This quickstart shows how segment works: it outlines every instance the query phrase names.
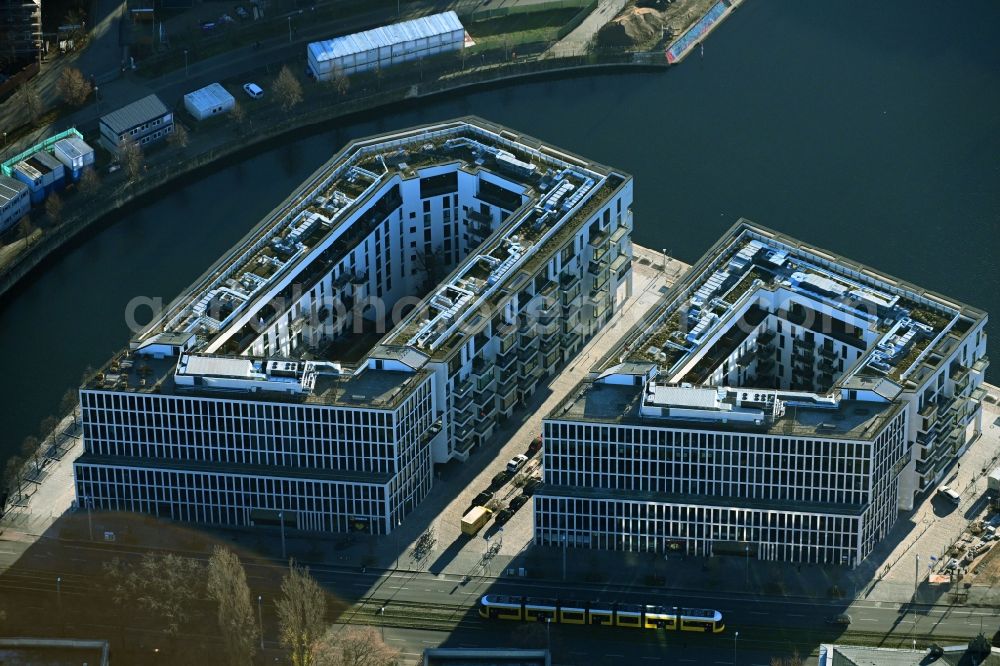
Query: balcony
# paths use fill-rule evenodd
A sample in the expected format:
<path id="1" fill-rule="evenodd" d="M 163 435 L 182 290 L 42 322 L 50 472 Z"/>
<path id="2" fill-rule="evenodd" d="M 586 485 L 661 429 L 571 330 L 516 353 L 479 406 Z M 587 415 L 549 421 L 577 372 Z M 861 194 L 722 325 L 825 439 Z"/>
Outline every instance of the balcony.
<path id="1" fill-rule="evenodd" d="M 512 347 L 501 355 L 497 356 L 495 364 L 498 369 L 503 370 L 508 370 L 518 358 L 517 347 Z"/>
<path id="2" fill-rule="evenodd" d="M 481 419 L 474 427 L 474 431 L 482 437 L 487 437 L 491 432 L 494 424 L 492 419 Z"/>
<path id="3" fill-rule="evenodd" d="M 465 453 L 472 447 L 475 442 L 474 436 L 474 432 L 472 428 L 457 428 L 453 431 L 454 433 L 455 449 L 461 453 Z"/>
<path id="4" fill-rule="evenodd" d="M 471 409 L 452 414 L 452 421 L 456 428 L 465 428 L 470 425 L 475 415 L 476 411 Z"/>
<path id="5" fill-rule="evenodd" d="M 759 375 L 769 375 L 776 365 L 773 356 L 758 360 L 756 370 Z"/>
<path id="6" fill-rule="evenodd" d="M 535 345 L 530 348 L 526 348 L 521 350 L 518 355 L 519 364 L 527 364 L 533 362 L 537 359 L 540 350 L 539 346 Z"/>
<path id="7" fill-rule="evenodd" d="M 768 346 L 775 339 L 776 335 L 775 331 L 769 330 L 764 330 L 758 334 L 757 339 L 757 346 Z"/>
<path id="8" fill-rule="evenodd" d="M 572 304 L 574 300 L 578 298 L 581 292 L 579 280 L 573 286 L 563 290 L 560 296 L 561 300 L 563 306 L 568 306 Z"/>
<path id="9" fill-rule="evenodd" d="M 990 365 L 990 361 L 987 356 L 983 356 L 974 362 L 971 368 L 972 372 L 976 373 L 980 375 L 984 374 L 986 370 Z"/>
<path id="10" fill-rule="evenodd" d="M 610 240 L 611 243 L 618 243 L 629 234 L 630 230 L 627 226 L 622 225 L 617 228 L 611 235 Z"/>
<path id="11" fill-rule="evenodd" d="M 591 260 L 588 264 L 588 272 L 592 275 L 596 276 L 609 269 L 610 265 L 610 261 Z"/>
<path id="12" fill-rule="evenodd" d="M 508 373 L 504 373 L 498 381 L 497 392 L 496 394 L 502 399 L 506 399 L 509 394 L 515 389 L 517 388 L 518 382 L 517 383 L 518 375 L 515 371 Z"/>
<path id="13" fill-rule="evenodd" d="M 971 373 L 969 368 L 960 368 L 956 373 L 952 373 L 952 378 L 954 382 L 955 389 L 955 393 L 958 394 L 964 393 L 970 384 Z"/>
<path id="14" fill-rule="evenodd" d="M 580 284 L 581 278 L 580 273 L 574 270 L 564 270 L 560 275 L 560 286 L 563 291 L 567 290 Z"/>
<path id="15" fill-rule="evenodd" d="M 535 380 L 541 373 L 541 367 L 537 361 L 533 361 L 523 366 L 519 370 L 519 379 L 522 384 L 526 381 Z"/>
<path id="16" fill-rule="evenodd" d="M 758 344 L 755 350 L 755 353 L 758 359 L 759 360 L 765 358 L 773 358 L 775 354 L 775 346 L 772 344 Z"/>
<path id="17" fill-rule="evenodd" d="M 461 396 L 453 396 L 453 410 L 457 412 L 465 410 L 472 404 L 472 391 L 467 391 Z"/>
<path id="18" fill-rule="evenodd" d="M 609 234 L 605 232 L 602 232 L 597 234 L 590 239 L 589 244 L 591 248 L 595 249 L 603 247 L 606 248 L 608 244 L 610 238 Z"/>
<path id="19" fill-rule="evenodd" d="M 610 271 L 603 271 L 603 272 L 595 276 L 590 293 L 591 297 L 593 297 L 600 292 L 605 290 L 603 289 L 608 283 L 610 279 Z"/>
<path id="20" fill-rule="evenodd" d="M 519 340 L 519 347 L 520 351 L 519 356 L 525 352 L 530 351 L 534 352 L 538 350 L 539 344 L 539 339 L 534 330 L 529 328 L 522 330 Z"/>
<path id="21" fill-rule="evenodd" d="M 545 324 L 538 327 L 541 344 L 547 346 L 553 342 L 553 337 L 560 333 L 560 323 L 557 319 L 550 322 L 552 323 Z"/>
<path id="22" fill-rule="evenodd" d="M 469 394 L 473 387 L 473 383 L 470 378 L 460 379 L 456 378 L 453 391 L 453 394 L 456 400 Z"/>
<path id="23" fill-rule="evenodd" d="M 820 356 L 831 363 L 831 365 L 839 358 L 835 350 L 824 347 L 820 347 L 817 351 Z"/>
<path id="24" fill-rule="evenodd" d="M 566 350 L 573 349 L 577 343 L 582 339 L 579 333 L 571 332 L 561 334 L 560 341 L 561 347 Z"/>

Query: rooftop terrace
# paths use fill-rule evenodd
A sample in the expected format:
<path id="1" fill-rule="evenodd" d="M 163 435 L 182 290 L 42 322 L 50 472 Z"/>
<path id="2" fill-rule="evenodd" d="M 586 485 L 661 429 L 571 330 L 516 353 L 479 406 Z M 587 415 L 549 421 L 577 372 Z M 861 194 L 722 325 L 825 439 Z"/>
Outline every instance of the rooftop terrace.
<path id="1" fill-rule="evenodd" d="M 699 393 L 708 392 L 714 395 L 693 395 L 691 389 L 678 387 L 674 394 L 660 395 L 653 399 L 644 397 L 650 386 L 612 384 L 584 380 L 548 415 L 549 419 L 679 428 L 752 433 L 782 436 L 810 436 L 825 439 L 864 439 L 879 431 L 901 407 L 894 403 L 874 403 L 844 400 L 823 399 L 811 394 L 786 391 L 756 391 L 758 399 L 741 389 L 721 389 L 718 395 L 715 389 L 693 389 Z M 780 407 L 776 412 L 773 408 L 776 402 Z"/>
<path id="2" fill-rule="evenodd" d="M 625 359 L 656 364 L 661 376 L 699 383 L 707 377 L 711 369 L 741 343 L 764 315 L 771 314 L 865 351 L 861 362 L 839 379 L 846 380 L 852 375 L 885 376 L 900 382 L 916 369 L 918 363 L 947 336 L 970 328 L 971 322 L 986 316 L 982 312 L 882 274 L 838 256 L 741 220 L 689 271 L 645 321 L 639 323 L 621 346 L 607 355 L 603 368 Z M 691 360 L 701 355 L 701 360 L 692 374 L 686 374 Z"/>

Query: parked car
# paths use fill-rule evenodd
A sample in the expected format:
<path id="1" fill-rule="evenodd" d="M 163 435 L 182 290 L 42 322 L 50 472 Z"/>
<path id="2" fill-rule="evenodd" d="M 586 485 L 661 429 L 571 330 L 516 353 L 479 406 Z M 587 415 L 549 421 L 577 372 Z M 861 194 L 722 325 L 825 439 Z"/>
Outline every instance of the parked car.
<path id="1" fill-rule="evenodd" d="M 960 502 L 960 495 L 953 489 L 946 485 L 944 485 L 938 488 L 937 494 L 945 498 L 957 506 Z"/>
<path id="2" fill-rule="evenodd" d="M 520 454 L 510 460 L 507 464 L 507 471 L 511 473 L 516 473 L 528 460 L 528 456 Z"/>
<path id="3" fill-rule="evenodd" d="M 851 624 L 852 620 L 851 615 L 844 613 L 832 616 L 831 616 L 826 619 L 827 624 L 836 625 L 846 626 Z"/>
<path id="4" fill-rule="evenodd" d="M 528 448 L 527 453 L 528 456 L 532 456 L 541 449 L 542 445 L 542 439 L 540 436 L 534 438 Z"/>
<path id="5" fill-rule="evenodd" d="M 249 19 L 250 16 L 248 11 L 241 5 L 237 5 L 234 9 L 234 13 L 242 20 Z"/>
<path id="6" fill-rule="evenodd" d="M 262 97 L 264 93 L 263 89 L 259 87 L 256 83 L 250 83 L 243 84 L 243 89 L 249 97 L 254 99 L 258 99 Z"/>
<path id="7" fill-rule="evenodd" d="M 508 508 L 506 508 L 497 512 L 495 519 L 496 524 L 501 525 L 507 522 L 513 516 L 514 512 Z"/>
<path id="8" fill-rule="evenodd" d="M 528 496 L 522 494 L 513 498 L 510 502 L 509 507 L 512 511 L 516 511 L 528 501 Z"/>
<path id="9" fill-rule="evenodd" d="M 473 500 L 471 506 L 485 506 L 493 497 L 493 492 L 486 490 L 479 493 Z"/>

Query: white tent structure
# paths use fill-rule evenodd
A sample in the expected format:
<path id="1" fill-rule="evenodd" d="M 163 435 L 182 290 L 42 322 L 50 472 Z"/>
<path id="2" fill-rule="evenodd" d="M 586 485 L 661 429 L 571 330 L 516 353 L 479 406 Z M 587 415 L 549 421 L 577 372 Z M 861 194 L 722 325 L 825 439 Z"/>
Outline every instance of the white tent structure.
<path id="1" fill-rule="evenodd" d="M 324 81 L 329 80 L 340 74 L 348 75 L 388 67 L 402 63 L 463 48 L 465 30 L 454 10 L 319 42 L 310 43 L 307 47 L 308 66 L 317 80 Z"/>
<path id="2" fill-rule="evenodd" d="M 184 106 L 193 117 L 199 121 L 212 116 L 228 112 L 233 108 L 235 101 L 233 96 L 219 83 L 213 83 L 205 87 L 184 95 Z"/>

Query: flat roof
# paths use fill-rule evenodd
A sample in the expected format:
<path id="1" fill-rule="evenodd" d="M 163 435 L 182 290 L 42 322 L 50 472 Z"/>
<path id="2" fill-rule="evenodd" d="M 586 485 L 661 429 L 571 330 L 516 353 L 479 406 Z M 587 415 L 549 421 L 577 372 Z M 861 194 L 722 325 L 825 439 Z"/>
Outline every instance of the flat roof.
<path id="1" fill-rule="evenodd" d="M 220 83 L 212 83 L 204 87 L 188 93 L 184 95 L 184 99 L 200 109 L 210 109 L 219 106 L 224 106 L 235 102 L 234 98 Z"/>
<path id="2" fill-rule="evenodd" d="M 866 440 L 877 434 L 903 406 L 895 402 L 879 403 L 841 399 L 835 409 L 803 404 L 807 399 L 788 392 L 790 400 L 779 417 L 764 420 L 760 423 L 677 417 L 663 418 L 644 416 L 640 409 L 646 386 L 605 383 L 584 379 L 546 416 L 545 421 L 569 421 L 617 424 L 681 430 L 715 431 L 834 440 Z M 699 407 L 710 409 L 718 405 L 717 388 L 698 388 L 692 396 L 685 395 L 691 390 L 678 387 L 664 387 L 661 397 L 665 400 L 675 399 L 678 407 Z"/>
<path id="3" fill-rule="evenodd" d="M 55 143 L 54 148 L 60 149 L 72 158 L 81 157 L 86 154 L 94 153 L 94 149 L 81 139 L 74 137 L 68 137 Z"/>
<path id="4" fill-rule="evenodd" d="M 741 218 L 598 364 L 599 370 L 624 360 L 656 363 L 661 373 L 677 379 L 690 369 L 690 361 L 703 355 L 712 360 L 711 347 L 719 342 L 735 347 L 743 338 L 724 335 L 736 324 L 740 313 L 756 305 L 774 306 L 763 315 L 773 315 L 864 350 L 861 364 L 838 378 L 843 380 L 855 373 L 886 376 L 899 384 L 951 336 L 963 337 L 976 324 L 987 319 L 983 311 L 890 276 L 826 250 L 820 249 Z M 700 382 L 711 368 L 703 366 L 693 381 Z M 716 353 L 720 363 L 733 348 Z M 791 310 L 779 303 L 794 304 Z"/>
<path id="5" fill-rule="evenodd" d="M 405 319 L 387 332 L 356 367 L 374 358 L 395 361 L 417 372 L 432 358 L 443 358 L 454 350 L 455 341 L 471 334 L 482 305 L 515 292 L 538 263 L 554 255 L 582 225 L 584 220 L 628 182 L 629 176 L 476 117 L 468 117 L 355 140 L 319 169 L 164 310 L 163 314 L 131 339 L 130 347 L 138 354 L 148 345 L 183 345 L 194 337 L 186 351 L 196 355 L 229 356 L 248 353 L 254 338 L 285 312 L 267 309 L 279 287 L 295 283 L 305 293 L 370 234 L 365 215 L 379 217 L 379 204 L 399 181 L 431 177 L 445 168 L 491 182 L 503 182 L 517 201 L 513 211 L 437 285 Z M 407 382 L 404 371 L 381 375 L 370 368 L 349 380 L 320 375 L 307 402 L 329 400 L 357 404 L 354 395 L 385 401 Z M 143 383 L 138 376 L 125 380 L 126 390 L 175 390 L 166 370 Z M 214 375 L 243 371 L 227 365 L 228 370 L 199 367 L 198 373 Z M 358 278 L 352 273 L 335 274 L 334 288 Z M 309 360 L 336 362 L 341 359 L 321 357 L 325 352 L 309 352 Z M 269 395 L 263 392 L 252 399 L 267 400 Z M 110 388 L 97 381 L 91 388 Z"/>

